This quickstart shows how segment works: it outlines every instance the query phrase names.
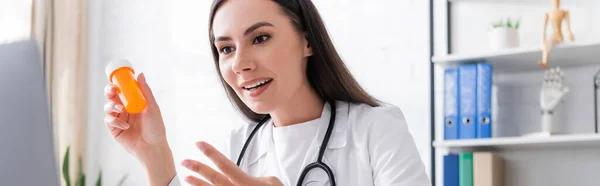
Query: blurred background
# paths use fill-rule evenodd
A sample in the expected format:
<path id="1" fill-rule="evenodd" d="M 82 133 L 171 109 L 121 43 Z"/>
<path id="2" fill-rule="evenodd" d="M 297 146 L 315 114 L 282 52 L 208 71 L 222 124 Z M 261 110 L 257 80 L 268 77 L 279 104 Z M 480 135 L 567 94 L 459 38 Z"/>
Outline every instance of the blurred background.
<path id="1" fill-rule="evenodd" d="M 312 0 L 321 14 L 336 46 L 346 64 L 362 86 L 377 98 L 400 107 L 403 111 L 428 174 L 435 185 L 444 185 L 444 156 L 449 153 L 491 149 L 506 160 L 504 181 L 509 185 L 549 185 L 569 183 L 600 184 L 587 176 L 600 167 L 600 160 L 591 156 L 598 153 L 598 146 L 591 145 L 581 149 L 544 149 L 540 151 L 520 151 L 506 150 L 503 146 L 517 144 L 536 145 L 536 140 L 516 138 L 539 129 L 539 93 L 544 71 L 537 68 L 537 61 L 541 56 L 541 33 L 547 31 L 551 37 L 551 28 L 543 29 L 544 13 L 553 9 L 551 0 Z M 57 164 L 62 165 L 66 148 L 70 147 L 72 157 L 81 157 L 88 182 L 94 182 L 102 169 L 103 185 L 147 185 L 146 175 L 139 162 L 126 152 L 112 139 L 103 122 L 104 88 L 108 83 L 104 73 L 104 66 L 113 59 L 130 59 L 137 73 L 144 72 L 161 108 L 179 175 L 190 175 L 190 171 L 178 165 L 185 158 L 198 159 L 210 164 L 193 144 L 201 140 L 217 145 L 224 143 L 228 130 L 244 124 L 241 116 L 234 110 L 220 84 L 211 56 L 208 38 L 208 14 L 212 0 L 176 0 L 170 1 L 148 0 L 0 0 L 0 44 L 32 39 L 37 41 L 42 57 L 50 102 Z M 600 50 L 599 2 L 594 0 L 563 0 L 561 7 L 571 11 L 571 24 L 576 40 L 572 43 L 565 34 L 565 41 L 575 47 L 571 53 L 556 51 L 568 59 L 580 59 L 582 55 L 586 61 L 552 61 L 550 66 L 573 67 L 565 70 L 566 82 L 572 91 L 565 99 L 564 122 L 572 121 L 564 131 L 575 139 L 552 138 L 548 141 L 541 140 L 542 145 L 553 146 L 554 142 L 596 144 L 600 141 L 594 128 L 594 110 L 592 78 L 600 63 L 598 54 Z M 509 141 L 467 141 L 463 143 L 453 143 L 444 137 L 444 70 L 467 62 L 488 62 L 494 65 L 493 80 L 499 94 L 493 96 L 499 103 L 494 108 L 497 114 L 498 131 L 508 131 L 494 136 L 489 140 L 509 138 Z M 491 31 L 498 21 L 505 25 L 508 18 L 520 23 L 517 30 L 518 44 L 513 46 L 493 46 Z M 560 176 L 567 170 L 577 170 L 576 166 L 591 173 L 575 178 L 571 175 Z M 572 152 L 582 161 L 571 164 L 557 162 L 571 161 Z M 72 170 L 77 170 L 76 158 L 70 158 Z M 541 157 L 542 161 L 526 164 Z M 555 175 L 543 179 L 543 175 Z"/>

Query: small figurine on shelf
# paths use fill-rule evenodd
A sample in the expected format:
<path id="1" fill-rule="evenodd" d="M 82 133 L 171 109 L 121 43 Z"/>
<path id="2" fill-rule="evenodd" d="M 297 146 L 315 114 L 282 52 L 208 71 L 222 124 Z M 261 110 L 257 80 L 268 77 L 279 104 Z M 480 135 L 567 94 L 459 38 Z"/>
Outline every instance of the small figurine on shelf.
<path id="1" fill-rule="evenodd" d="M 541 131 L 531 135 L 536 136 L 549 136 L 555 133 L 552 126 L 552 120 L 555 110 L 556 106 L 560 103 L 563 97 L 569 92 L 569 88 L 564 85 L 564 73 L 557 67 L 547 70 L 544 75 L 544 83 L 543 81 L 540 94 L 541 118 Z"/>
<path id="2" fill-rule="evenodd" d="M 542 60 L 537 62 L 542 69 L 547 69 L 548 63 L 549 54 L 551 49 L 554 45 L 559 44 L 563 42 L 562 25 L 562 21 L 566 21 L 567 31 L 569 35 L 569 39 L 574 42 L 574 36 L 571 30 L 570 19 L 570 12 L 566 10 L 560 10 L 560 0 L 552 0 L 553 4 L 553 10 L 545 14 L 542 38 L 543 48 L 543 53 Z M 547 24 L 549 19 L 551 20 L 553 33 L 550 39 L 548 41 L 546 37 L 546 32 Z"/>

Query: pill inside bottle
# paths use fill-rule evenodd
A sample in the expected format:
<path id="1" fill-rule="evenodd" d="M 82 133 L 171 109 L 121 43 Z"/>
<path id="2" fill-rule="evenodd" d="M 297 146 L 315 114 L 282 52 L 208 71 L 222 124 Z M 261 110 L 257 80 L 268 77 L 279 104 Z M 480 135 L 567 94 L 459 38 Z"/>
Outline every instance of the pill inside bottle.
<path id="1" fill-rule="evenodd" d="M 123 59 L 119 59 L 111 62 L 106 66 L 105 71 L 106 75 L 109 80 L 114 86 L 119 97 L 125 109 L 128 113 L 133 114 L 139 113 L 144 110 L 147 104 L 140 87 L 134 75 L 135 74 L 133 66 L 128 60 Z"/>

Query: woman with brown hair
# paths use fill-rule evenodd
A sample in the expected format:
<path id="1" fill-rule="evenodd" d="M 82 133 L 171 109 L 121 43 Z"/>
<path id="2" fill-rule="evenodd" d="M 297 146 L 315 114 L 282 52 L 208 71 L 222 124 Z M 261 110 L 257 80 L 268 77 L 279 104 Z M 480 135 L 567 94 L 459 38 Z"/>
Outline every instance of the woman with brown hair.
<path id="1" fill-rule="evenodd" d="M 396 106 L 386 106 L 365 92 L 349 72 L 334 47 L 317 10 L 310 0 L 215 0 L 211 10 L 209 22 L 210 43 L 216 68 L 231 102 L 251 123 L 232 131 L 225 152 L 220 152 L 205 142 L 197 143 L 198 148 L 216 164 L 218 171 L 195 160 L 186 160 L 181 164 L 196 172 L 206 180 L 189 175 L 185 180 L 193 185 L 357 185 L 395 185 L 418 186 L 430 184 L 402 112 Z M 106 96 L 110 101 L 105 106 L 107 127 L 115 139 L 141 162 L 147 170 L 150 185 L 178 185 L 173 156 L 167 142 L 165 129 L 159 108 L 144 77 L 142 73 L 137 78 L 148 101 L 148 108 L 139 114 L 129 114 L 125 112 L 113 85 L 107 85 Z"/>

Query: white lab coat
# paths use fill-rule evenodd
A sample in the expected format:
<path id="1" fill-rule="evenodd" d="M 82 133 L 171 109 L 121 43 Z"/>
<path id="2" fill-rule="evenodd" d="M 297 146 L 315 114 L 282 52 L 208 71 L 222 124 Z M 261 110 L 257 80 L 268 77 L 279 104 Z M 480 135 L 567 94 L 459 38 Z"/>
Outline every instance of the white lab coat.
<path id="1" fill-rule="evenodd" d="M 394 106 L 373 107 L 363 104 L 355 104 L 337 101 L 336 106 L 336 118 L 333 131 L 323 159 L 324 163 L 328 165 L 334 173 L 337 186 L 367 186 L 371 185 L 386 186 L 390 185 L 399 186 L 429 186 L 430 183 L 412 137 L 408 130 L 406 121 L 400 109 Z M 266 160 L 271 158 L 272 137 L 271 128 L 265 124 L 256 134 L 252 140 L 240 166 L 245 172 L 252 176 L 259 177 L 273 176 L 268 170 L 275 170 Z M 256 124 L 249 124 L 232 131 L 225 155 L 235 163 L 243 146 Z M 308 153 L 308 157 L 313 157 L 306 165 L 317 160 L 318 151 L 328 124 L 319 125 L 318 132 L 308 151 L 299 153 Z M 304 180 L 303 185 L 329 185 L 328 178 L 324 171 L 313 169 Z M 330 109 L 327 103 L 322 115 L 328 123 L 330 115 Z M 170 186 L 179 185 L 176 177 Z M 302 170 L 305 167 L 297 167 Z"/>

